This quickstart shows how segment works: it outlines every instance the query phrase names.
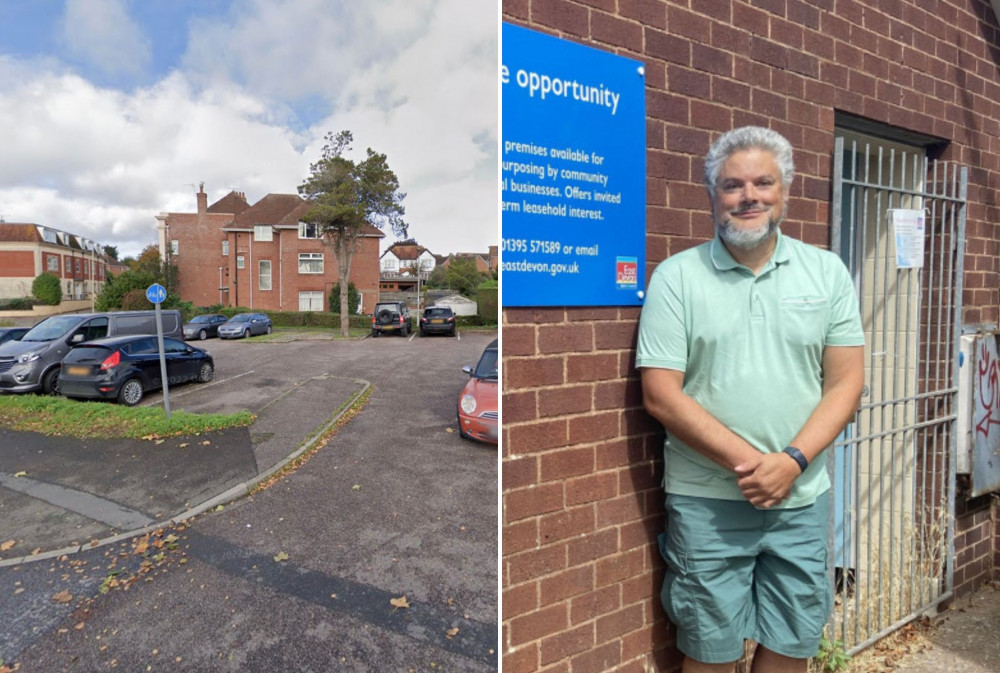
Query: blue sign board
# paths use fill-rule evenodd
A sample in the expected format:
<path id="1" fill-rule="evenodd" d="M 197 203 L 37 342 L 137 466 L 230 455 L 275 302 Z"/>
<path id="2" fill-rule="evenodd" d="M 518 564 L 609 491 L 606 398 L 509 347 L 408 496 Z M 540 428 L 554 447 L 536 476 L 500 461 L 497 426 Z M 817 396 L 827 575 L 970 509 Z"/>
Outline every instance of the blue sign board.
<path id="1" fill-rule="evenodd" d="M 146 298 L 152 303 L 156 304 L 161 303 L 166 299 L 167 295 L 166 289 L 158 283 L 154 283 L 147 288 L 146 293 Z"/>
<path id="2" fill-rule="evenodd" d="M 502 90 L 502 283 L 504 306 L 604 306 L 641 304 L 645 280 L 645 127 L 646 123 L 644 70 L 641 62 L 506 23 L 502 24 Z"/>

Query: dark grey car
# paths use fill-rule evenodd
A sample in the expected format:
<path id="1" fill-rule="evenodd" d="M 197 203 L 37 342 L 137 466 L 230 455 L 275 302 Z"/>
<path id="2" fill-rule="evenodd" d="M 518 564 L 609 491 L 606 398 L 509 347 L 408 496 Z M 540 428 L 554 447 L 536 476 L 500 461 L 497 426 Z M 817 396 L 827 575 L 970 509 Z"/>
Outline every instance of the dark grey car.
<path id="1" fill-rule="evenodd" d="M 221 314 L 207 314 L 197 316 L 183 326 L 183 337 L 186 339 L 195 339 L 204 340 L 210 337 L 218 337 L 218 328 L 223 324 L 227 322 L 228 318 Z"/>

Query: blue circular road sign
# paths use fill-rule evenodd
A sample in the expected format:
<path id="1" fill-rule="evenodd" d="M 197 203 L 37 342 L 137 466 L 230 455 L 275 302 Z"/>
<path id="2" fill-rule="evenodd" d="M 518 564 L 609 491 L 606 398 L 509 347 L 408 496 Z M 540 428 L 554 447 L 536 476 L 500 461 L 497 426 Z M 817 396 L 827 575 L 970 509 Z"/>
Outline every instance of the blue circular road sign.
<path id="1" fill-rule="evenodd" d="M 146 297 L 150 302 L 155 304 L 163 302 L 167 296 L 167 291 L 160 283 L 154 283 L 147 288 L 146 293 Z"/>

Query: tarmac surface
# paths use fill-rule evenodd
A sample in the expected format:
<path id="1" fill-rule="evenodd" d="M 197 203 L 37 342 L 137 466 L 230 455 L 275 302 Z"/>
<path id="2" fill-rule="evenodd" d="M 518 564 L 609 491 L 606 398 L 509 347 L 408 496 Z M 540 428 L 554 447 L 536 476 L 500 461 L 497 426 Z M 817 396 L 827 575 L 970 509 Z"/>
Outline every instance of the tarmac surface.
<path id="1" fill-rule="evenodd" d="M 454 430 L 458 392 L 467 378 L 459 367 L 473 363 L 496 333 L 471 334 L 457 338 L 389 338 L 313 343 L 207 342 L 217 362 L 217 386 L 181 386 L 171 397 L 173 407 L 200 411 L 253 410 L 259 417 L 253 427 L 162 442 L 52 440 L 35 435 L 0 434 L 0 540 L 17 539 L 0 573 L 0 663 L 19 671 L 374 671 L 401 670 L 491 671 L 497 669 L 497 448 L 463 441 Z M 311 442 L 348 403 L 371 387 L 367 405 L 303 462 L 247 497 L 247 489 L 268 470 Z M 59 551 L 25 563 L 10 560 L 36 549 Z"/>

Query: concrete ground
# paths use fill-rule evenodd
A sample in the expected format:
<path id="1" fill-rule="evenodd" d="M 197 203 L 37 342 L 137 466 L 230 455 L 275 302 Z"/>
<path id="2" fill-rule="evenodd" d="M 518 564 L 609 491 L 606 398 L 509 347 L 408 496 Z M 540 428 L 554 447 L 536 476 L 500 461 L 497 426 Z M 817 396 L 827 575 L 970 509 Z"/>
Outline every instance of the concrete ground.
<path id="1" fill-rule="evenodd" d="M 971 595 L 958 599 L 946 610 L 933 619 L 930 627 L 914 650 L 894 663 L 892 673 L 1000 673 L 1000 583 L 994 582 L 986 585 Z"/>

